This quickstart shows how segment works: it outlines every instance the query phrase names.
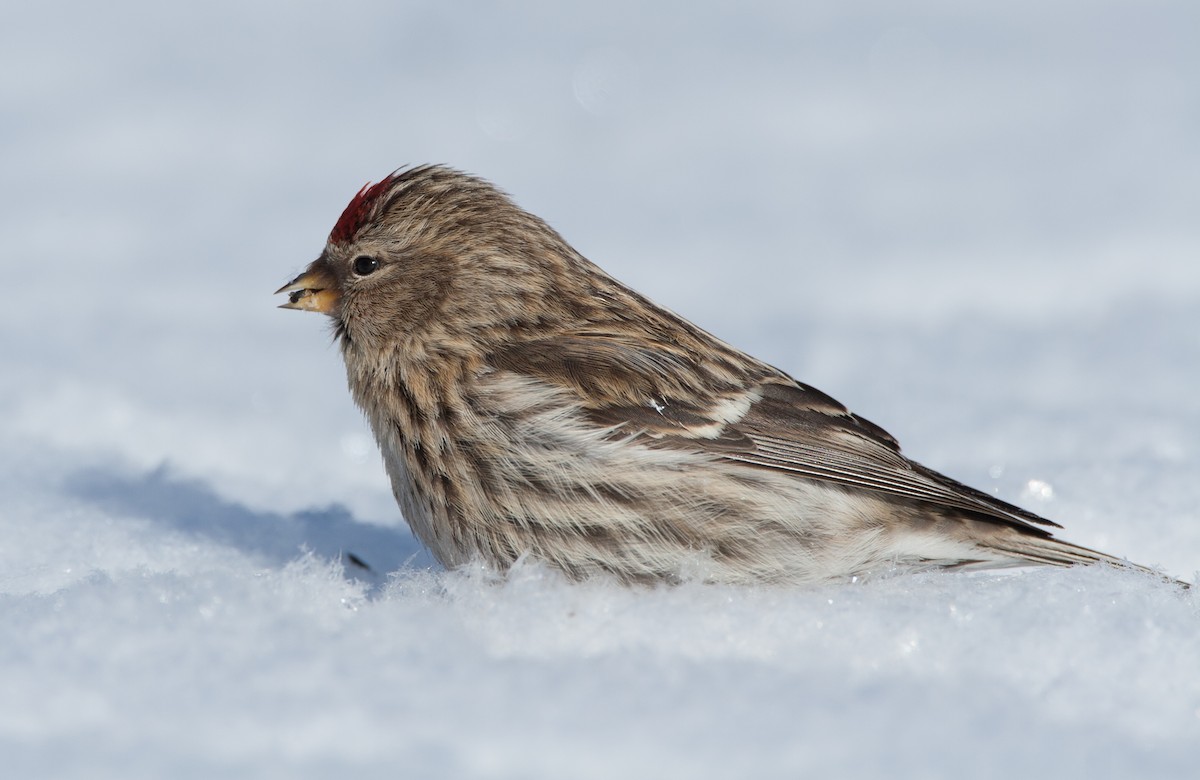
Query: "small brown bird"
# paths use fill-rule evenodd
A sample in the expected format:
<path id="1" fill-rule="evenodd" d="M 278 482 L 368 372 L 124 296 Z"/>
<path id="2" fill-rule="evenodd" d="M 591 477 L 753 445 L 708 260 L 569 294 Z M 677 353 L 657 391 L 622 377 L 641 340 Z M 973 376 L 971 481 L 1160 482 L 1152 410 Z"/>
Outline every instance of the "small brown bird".
<path id="1" fill-rule="evenodd" d="M 449 568 L 476 559 L 503 570 L 525 555 L 548 563 L 577 578 L 606 573 L 629 582 L 692 579 L 728 583 L 802 583 L 934 567 L 969 569 L 1032 564 L 1130 563 L 1056 539 L 1045 528 L 1058 525 L 906 459 L 893 436 L 821 392 L 717 339 L 615 280 L 574 250 L 559 234 L 485 181 L 437 165 L 399 171 L 359 191 L 339 218 L 319 259 L 277 292 L 290 294 L 285 307 L 332 316 L 354 399 L 366 414 L 381 450 L 396 498 L 415 535 Z"/>

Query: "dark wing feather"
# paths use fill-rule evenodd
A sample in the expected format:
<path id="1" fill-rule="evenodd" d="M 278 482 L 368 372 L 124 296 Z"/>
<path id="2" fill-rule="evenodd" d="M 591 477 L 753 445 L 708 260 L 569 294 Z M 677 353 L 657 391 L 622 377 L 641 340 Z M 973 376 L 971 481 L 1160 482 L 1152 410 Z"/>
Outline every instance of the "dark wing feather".
<path id="1" fill-rule="evenodd" d="M 702 377 L 698 375 L 697 367 L 684 351 L 634 340 L 614 333 L 575 333 L 508 344 L 489 355 L 486 361 L 496 368 L 531 375 L 574 390 L 590 405 L 613 405 L 630 404 L 646 406 L 654 397 L 682 398 L 705 390 Z"/>
<path id="2" fill-rule="evenodd" d="M 653 438 L 657 444 L 703 450 L 752 466 L 783 471 L 798 476 L 959 510 L 1044 536 L 1050 535 L 1036 525 L 1060 527 L 1051 521 L 955 481 L 904 457 L 895 439 L 882 428 L 854 414 L 830 396 L 737 352 L 715 359 L 663 345 L 611 334 L 587 333 L 512 344 L 491 355 L 488 362 L 497 369 L 527 374 L 577 393 L 590 417 L 599 425 Z M 718 411 L 739 400 L 753 402 L 737 420 L 722 420 Z M 731 371 L 731 360 L 743 360 L 739 371 Z"/>
<path id="3" fill-rule="evenodd" d="M 818 414 L 806 410 L 807 399 L 812 390 L 804 385 L 772 384 L 763 386 L 761 399 L 732 427 L 745 435 L 754 445 L 751 451 L 727 454 L 732 459 L 787 471 L 806 477 L 862 488 L 984 515 L 1015 525 L 1033 524 L 1060 527 L 1053 522 L 956 481 L 904 457 L 894 438 L 872 423 L 848 412 Z"/>

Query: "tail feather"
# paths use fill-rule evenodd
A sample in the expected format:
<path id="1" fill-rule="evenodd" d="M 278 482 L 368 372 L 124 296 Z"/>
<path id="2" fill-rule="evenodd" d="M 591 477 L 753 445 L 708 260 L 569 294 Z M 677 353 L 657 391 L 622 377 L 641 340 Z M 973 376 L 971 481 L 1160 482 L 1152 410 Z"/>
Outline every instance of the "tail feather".
<path id="1" fill-rule="evenodd" d="M 1031 564 L 1061 566 L 1104 564 L 1149 574 L 1188 588 L 1190 584 L 1173 578 L 1153 569 L 1088 548 L 1060 540 L 1053 537 L 1030 534 L 1010 528 L 997 528 L 993 526 L 988 533 L 981 534 L 973 540 L 977 546 L 1012 559 L 1012 565 Z"/>

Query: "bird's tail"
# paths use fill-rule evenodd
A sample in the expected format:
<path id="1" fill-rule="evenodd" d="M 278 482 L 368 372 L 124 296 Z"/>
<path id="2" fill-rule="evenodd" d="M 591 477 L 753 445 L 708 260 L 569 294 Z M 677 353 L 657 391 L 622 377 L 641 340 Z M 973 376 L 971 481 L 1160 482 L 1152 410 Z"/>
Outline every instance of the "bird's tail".
<path id="1" fill-rule="evenodd" d="M 1176 579 L 1156 570 L 1085 547 L 1060 540 L 1037 529 L 1035 533 L 1025 529 L 998 527 L 992 525 L 974 528 L 973 541 L 977 548 L 1000 556 L 1008 561 L 998 561 L 995 565 L 1042 565 L 1063 566 L 1104 564 L 1145 573 L 1190 588 L 1190 584 Z"/>

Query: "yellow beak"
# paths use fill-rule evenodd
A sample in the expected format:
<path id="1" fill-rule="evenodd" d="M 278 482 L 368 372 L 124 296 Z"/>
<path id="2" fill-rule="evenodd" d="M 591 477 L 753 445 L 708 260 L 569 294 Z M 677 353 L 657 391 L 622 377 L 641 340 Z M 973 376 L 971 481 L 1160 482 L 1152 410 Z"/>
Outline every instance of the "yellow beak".
<path id="1" fill-rule="evenodd" d="M 331 316 L 336 316 L 340 295 L 335 288 L 335 281 L 319 259 L 300 275 L 279 289 L 275 294 L 288 293 L 289 297 L 286 303 L 280 305 L 279 308 L 318 312 Z"/>

